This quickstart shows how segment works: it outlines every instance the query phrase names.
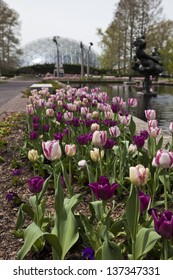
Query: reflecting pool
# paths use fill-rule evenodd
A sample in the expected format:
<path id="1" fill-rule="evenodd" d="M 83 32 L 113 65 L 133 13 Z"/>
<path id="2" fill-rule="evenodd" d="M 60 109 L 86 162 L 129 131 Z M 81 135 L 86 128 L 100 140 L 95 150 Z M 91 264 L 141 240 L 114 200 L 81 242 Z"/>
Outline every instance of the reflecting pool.
<path id="1" fill-rule="evenodd" d="M 97 84 L 93 85 L 89 85 L 88 83 L 89 88 L 100 87 L 102 91 L 106 91 L 109 95 L 111 100 L 113 96 L 120 96 L 125 100 L 123 101 L 127 101 L 127 99 L 132 97 L 136 97 L 138 101 L 138 107 L 134 109 L 134 115 L 139 118 L 145 121 L 146 121 L 145 115 L 144 112 L 145 109 L 152 109 L 156 110 L 157 119 L 159 124 L 159 127 L 163 129 L 161 130 L 168 131 L 169 126 L 170 122 L 173 122 L 173 87 L 171 86 L 153 86 L 153 92 L 155 92 L 158 94 L 157 97 L 146 97 L 142 94 L 141 94 L 139 88 L 138 90 L 135 86 L 123 85 L 108 84 L 100 85 Z"/>

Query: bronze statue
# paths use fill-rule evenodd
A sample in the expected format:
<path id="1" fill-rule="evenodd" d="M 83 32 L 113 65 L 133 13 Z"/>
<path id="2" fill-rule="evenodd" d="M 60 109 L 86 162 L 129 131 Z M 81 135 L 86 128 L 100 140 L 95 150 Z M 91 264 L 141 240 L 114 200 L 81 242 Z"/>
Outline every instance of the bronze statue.
<path id="1" fill-rule="evenodd" d="M 149 93 L 150 92 L 151 84 L 151 77 L 158 77 L 158 76 L 163 70 L 163 66 L 159 58 L 159 54 L 156 47 L 154 49 L 151 56 L 145 52 L 146 44 L 145 36 L 144 35 L 142 36 L 137 38 L 135 42 L 134 41 L 134 45 L 136 48 L 136 55 L 134 58 L 134 64 L 132 67 L 133 70 L 137 70 L 138 72 L 144 76 L 143 89 L 145 93 Z"/>

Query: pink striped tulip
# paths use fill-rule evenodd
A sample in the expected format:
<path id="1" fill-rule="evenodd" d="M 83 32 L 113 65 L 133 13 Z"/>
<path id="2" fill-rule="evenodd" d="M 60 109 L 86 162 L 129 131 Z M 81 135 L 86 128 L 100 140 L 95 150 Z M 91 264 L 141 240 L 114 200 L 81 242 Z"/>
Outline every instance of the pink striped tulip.
<path id="1" fill-rule="evenodd" d="M 166 150 L 158 150 L 155 157 L 154 158 L 152 162 L 152 164 L 154 167 L 169 168 L 173 166 L 173 153 Z"/>
<path id="2" fill-rule="evenodd" d="M 62 153 L 61 148 L 59 144 L 59 141 L 53 140 L 54 141 L 48 140 L 50 141 L 44 142 L 43 140 L 42 145 L 43 152 L 46 158 L 51 161 L 54 161 L 61 158 Z"/>
<path id="3" fill-rule="evenodd" d="M 149 127 L 148 131 L 150 135 L 154 138 L 155 138 L 161 134 L 161 129 L 157 127 Z"/>
<path id="4" fill-rule="evenodd" d="M 147 121 L 149 129 L 151 127 L 156 128 L 154 127 L 158 127 L 158 122 L 155 118 L 154 120 L 149 120 Z"/>
<path id="5" fill-rule="evenodd" d="M 135 98 L 128 98 L 128 105 L 131 107 L 137 107 L 137 103 L 138 105 L 137 100 L 136 98 Z"/>
<path id="6" fill-rule="evenodd" d="M 147 120 L 152 120 L 156 119 L 156 111 L 154 110 L 145 110 L 145 115 Z"/>
<path id="7" fill-rule="evenodd" d="M 120 130 L 118 126 L 113 126 L 109 128 L 109 132 L 112 137 L 119 137 L 120 135 Z"/>
<path id="8" fill-rule="evenodd" d="M 107 132 L 105 131 L 95 131 L 93 134 L 92 138 L 92 142 L 96 147 L 100 147 L 104 146 L 107 140 Z"/>
<path id="9" fill-rule="evenodd" d="M 123 116 L 119 115 L 119 119 L 121 124 L 125 126 L 128 126 L 130 124 L 131 116 L 129 115 L 127 116 Z"/>

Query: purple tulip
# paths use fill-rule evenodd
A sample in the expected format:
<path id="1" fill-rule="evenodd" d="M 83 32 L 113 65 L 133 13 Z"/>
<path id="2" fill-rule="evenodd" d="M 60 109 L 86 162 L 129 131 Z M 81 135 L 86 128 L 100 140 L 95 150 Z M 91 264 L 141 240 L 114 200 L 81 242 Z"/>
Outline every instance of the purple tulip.
<path id="1" fill-rule="evenodd" d="M 40 176 L 37 176 L 33 177 L 29 179 L 28 180 L 28 184 L 30 192 L 35 193 L 39 193 L 42 189 L 44 183 L 44 179 Z"/>
<path id="2" fill-rule="evenodd" d="M 38 137 L 38 132 L 36 131 L 30 131 L 29 134 L 29 138 L 32 140 L 36 140 Z"/>
<path id="3" fill-rule="evenodd" d="M 149 135 L 147 130 L 143 130 L 141 131 L 140 132 L 140 136 L 143 136 L 145 140 L 148 138 L 148 134 Z"/>
<path id="4" fill-rule="evenodd" d="M 108 138 L 104 146 L 102 147 L 105 149 L 112 149 L 113 147 L 116 143 L 116 141 L 112 139 Z"/>
<path id="5" fill-rule="evenodd" d="M 79 127 L 80 125 L 80 120 L 77 118 L 73 118 L 71 122 L 71 124 L 75 127 Z"/>
<path id="6" fill-rule="evenodd" d="M 43 127 L 43 131 L 45 132 L 49 132 L 50 126 L 48 124 L 44 124 Z"/>
<path id="7" fill-rule="evenodd" d="M 63 133 L 59 132 L 54 134 L 54 139 L 57 140 L 62 141 L 63 137 Z"/>
<path id="8" fill-rule="evenodd" d="M 33 123 L 33 129 L 34 131 L 38 131 L 40 126 L 39 123 Z"/>
<path id="9" fill-rule="evenodd" d="M 56 120 L 59 122 L 61 122 L 63 118 L 63 116 L 62 112 L 58 112 L 56 116 Z"/>
<path id="10" fill-rule="evenodd" d="M 67 128 L 66 127 L 63 131 L 63 135 L 67 136 L 68 137 L 70 133 L 70 130 Z"/>
<path id="11" fill-rule="evenodd" d="M 89 186 L 92 190 L 97 199 L 107 200 L 111 198 L 114 194 L 114 193 L 118 186 L 118 183 L 114 183 L 111 185 L 110 186 L 109 179 L 105 176 L 101 176 L 98 181 L 99 182 L 94 182 L 89 184 Z"/>
<path id="12" fill-rule="evenodd" d="M 37 116 L 33 116 L 32 122 L 35 123 L 39 123 L 39 117 Z"/>
<path id="13" fill-rule="evenodd" d="M 82 252 L 82 259 L 85 260 L 94 260 L 94 250 L 90 247 L 86 247 Z"/>
<path id="14" fill-rule="evenodd" d="M 88 133 L 88 134 L 79 135 L 77 138 L 77 142 L 81 145 L 85 145 L 88 144 L 89 140 L 90 142 L 92 138 L 92 133 Z"/>
<path id="15" fill-rule="evenodd" d="M 150 200 L 150 196 L 146 194 L 144 194 L 141 190 L 139 193 L 140 207 L 140 213 L 143 213 L 147 208 L 149 204 Z"/>
<path id="16" fill-rule="evenodd" d="M 85 125 L 86 127 L 90 127 L 93 123 L 95 123 L 99 124 L 99 121 L 97 120 L 86 119 L 85 121 Z"/>
<path id="17" fill-rule="evenodd" d="M 109 119 L 105 119 L 104 121 L 103 119 L 103 124 L 106 126 L 112 127 L 110 126 L 115 126 L 117 122 L 113 120 Z"/>
<path id="18" fill-rule="evenodd" d="M 167 239 L 172 239 L 173 237 L 173 213 L 169 210 L 164 211 L 160 216 L 159 218 L 157 212 L 155 209 L 152 209 L 152 216 L 154 220 L 154 226 L 157 233 L 163 237 Z"/>
<path id="19" fill-rule="evenodd" d="M 114 113 L 118 113 L 120 109 L 120 106 L 117 104 L 111 104 L 111 108 Z"/>
<path id="20" fill-rule="evenodd" d="M 134 135 L 133 139 L 134 143 L 138 148 L 142 148 L 144 146 L 145 140 L 144 136 L 140 135 Z"/>

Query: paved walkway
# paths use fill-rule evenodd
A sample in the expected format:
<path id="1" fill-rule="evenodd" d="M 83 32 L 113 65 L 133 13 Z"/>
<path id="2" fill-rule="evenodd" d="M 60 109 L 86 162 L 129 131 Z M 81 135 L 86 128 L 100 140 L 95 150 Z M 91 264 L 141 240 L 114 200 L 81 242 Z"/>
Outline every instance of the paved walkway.
<path id="1" fill-rule="evenodd" d="M 22 97 L 23 95 L 21 92 L 20 94 L 13 98 L 11 100 L 4 104 L 0 107 L 0 119 L 1 121 L 5 114 L 5 113 L 16 112 L 20 112 L 18 111 L 24 112 L 26 108 L 26 106 L 28 102 L 28 98 L 24 98 Z"/>

